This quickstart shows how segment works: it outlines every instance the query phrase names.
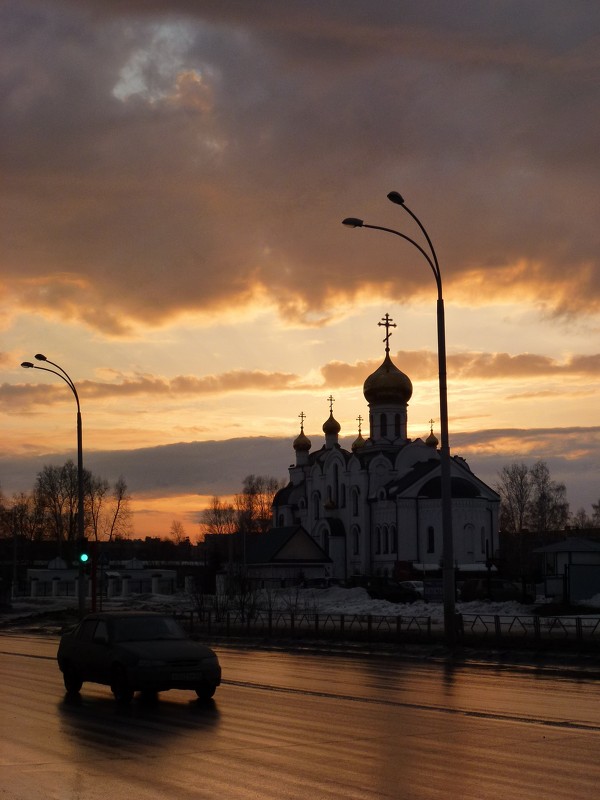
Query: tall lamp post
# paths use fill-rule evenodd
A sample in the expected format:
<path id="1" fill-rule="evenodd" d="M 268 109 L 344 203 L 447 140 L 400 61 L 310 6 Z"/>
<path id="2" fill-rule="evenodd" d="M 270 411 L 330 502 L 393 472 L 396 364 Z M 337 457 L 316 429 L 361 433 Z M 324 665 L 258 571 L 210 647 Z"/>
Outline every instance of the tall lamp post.
<path id="1" fill-rule="evenodd" d="M 82 422 L 79 398 L 74 382 L 62 367 L 46 358 L 44 354 L 36 354 L 34 359 L 51 365 L 57 369 L 39 366 L 30 362 L 22 362 L 21 367 L 30 368 L 46 371 L 58 376 L 68 385 L 74 396 L 77 406 L 77 479 L 78 491 L 77 530 L 79 541 L 85 540 L 84 527 L 84 491 L 83 468 L 82 427 Z M 78 601 L 80 618 L 85 614 L 85 596 L 84 565 L 80 563 L 78 590 Z"/>
<path id="2" fill-rule="evenodd" d="M 452 526 L 451 469 L 448 424 L 445 320 L 441 273 L 436 253 L 431 240 L 425 228 L 419 219 L 406 205 L 402 196 L 397 192 L 390 192 L 387 196 L 390 201 L 400 206 L 409 214 L 418 225 L 426 240 L 430 252 L 409 236 L 396 230 L 381 226 L 368 224 L 358 218 L 347 218 L 342 221 L 344 225 L 355 228 L 361 227 L 379 230 L 399 236 L 415 247 L 427 261 L 435 277 L 438 292 L 437 305 L 437 327 L 440 415 L 441 439 L 440 453 L 443 550 L 443 580 L 444 630 L 446 643 L 453 647 L 456 641 L 454 550 Z"/>

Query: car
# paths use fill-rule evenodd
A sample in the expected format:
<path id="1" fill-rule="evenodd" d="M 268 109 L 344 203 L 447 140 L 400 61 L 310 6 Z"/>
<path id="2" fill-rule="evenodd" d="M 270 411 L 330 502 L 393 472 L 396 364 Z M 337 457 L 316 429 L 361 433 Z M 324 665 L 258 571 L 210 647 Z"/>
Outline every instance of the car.
<path id="1" fill-rule="evenodd" d="M 404 580 L 399 582 L 399 585 L 406 588 L 414 590 L 422 599 L 424 596 L 424 581 L 420 580 Z"/>
<path id="2" fill-rule="evenodd" d="M 411 603 L 422 599 L 420 594 L 414 588 L 395 581 L 377 581 L 375 580 L 366 588 L 371 598 L 385 600 L 394 603 Z"/>
<path id="3" fill-rule="evenodd" d="M 76 626 L 62 635 L 57 653 L 57 659 L 67 693 L 78 693 L 85 681 L 110 686 L 116 700 L 121 703 L 130 702 L 136 690 L 151 694 L 172 689 L 191 689 L 202 700 L 211 699 L 221 682 L 221 669 L 217 655 L 210 647 L 190 639 L 177 621 L 170 616 L 154 612 L 102 612 L 89 614 Z"/>

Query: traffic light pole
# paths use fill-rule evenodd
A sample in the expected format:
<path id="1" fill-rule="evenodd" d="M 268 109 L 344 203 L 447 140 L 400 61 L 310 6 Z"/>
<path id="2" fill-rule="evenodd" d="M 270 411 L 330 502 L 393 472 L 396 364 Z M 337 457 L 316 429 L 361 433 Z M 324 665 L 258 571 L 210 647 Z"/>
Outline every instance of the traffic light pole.
<path id="1" fill-rule="evenodd" d="M 72 386 L 77 402 L 77 469 L 78 491 L 78 510 L 77 515 L 78 531 L 78 538 L 81 543 L 85 540 L 84 519 L 84 494 L 82 444 L 82 421 L 78 398 L 74 388 Z M 78 601 L 79 618 L 81 619 L 85 614 L 86 580 L 85 567 L 85 562 L 80 557 L 79 566 Z"/>

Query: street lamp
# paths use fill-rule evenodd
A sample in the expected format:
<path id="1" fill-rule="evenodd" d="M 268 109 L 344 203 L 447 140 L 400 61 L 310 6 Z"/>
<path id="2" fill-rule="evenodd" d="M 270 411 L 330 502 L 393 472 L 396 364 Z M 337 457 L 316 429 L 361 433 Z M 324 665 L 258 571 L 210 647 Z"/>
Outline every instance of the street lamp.
<path id="1" fill-rule="evenodd" d="M 452 525 L 451 470 L 448 423 L 446 353 L 445 330 L 445 319 L 441 272 L 436 253 L 431 240 L 425 228 L 419 219 L 406 205 L 402 196 L 397 192 L 390 192 L 387 196 L 390 201 L 404 209 L 418 225 L 426 240 L 429 252 L 411 237 L 394 229 L 381 226 L 368 224 L 357 218 L 347 218 L 342 221 L 344 225 L 355 228 L 361 227 L 384 231 L 403 238 L 416 248 L 427 261 L 435 277 L 438 292 L 437 305 L 437 328 L 441 441 L 440 451 L 443 551 L 443 580 L 444 626 L 445 638 L 448 645 L 453 646 L 456 640 L 454 551 Z"/>
<path id="2" fill-rule="evenodd" d="M 77 472 L 78 490 L 77 531 L 80 542 L 85 538 L 84 529 L 84 492 L 83 469 L 82 430 L 82 422 L 79 398 L 74 382 L 62 367 L 46 358 L 44 354 L 36 354 L 34 359 L 51 365 L 57 369 L 39 366 L 30 362 L 22 362 L 21 367 L 30 368 L 46 371 L 58 376 L 66 383 L 74 395 L 77 406 Z M 81 617 L 85 612 L 85 591 L 83 562 L 80 562 L 78 593 L 79 611 Z"/>

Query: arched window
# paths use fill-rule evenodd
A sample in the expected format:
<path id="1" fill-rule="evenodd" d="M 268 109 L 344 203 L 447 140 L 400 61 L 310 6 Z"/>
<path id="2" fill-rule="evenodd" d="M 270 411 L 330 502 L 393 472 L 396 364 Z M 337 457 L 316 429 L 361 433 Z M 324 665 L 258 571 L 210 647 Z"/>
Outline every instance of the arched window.
<path id="1" fill-rule="evenodd" d="M 284 525 L 284 515 L 282 514 L 280 514 L 278 518 L 278 525 L 279 527 L 283 527 Z"/>
<path id="2" fill-rule="evenodd" d="M 381 552 L 381 530 L 379 526 L 377 526 L 375 530 L 375 554 L 380 554 Z"/>
<path id="3" fill-rule="evenodd" d="M 399 413 L 395 414 L 394 422 L 395 436 L 396 438 L 400 436 L 401 430 L 401 417 Z"/>
<path id="4" fill-rule="evenodd" d="M 386 414 L 382 413 L 380 416 L 380 435 L 383 437 L 387 436 L 387 418 Z"/>
<path id="5" fill-rule="evenodd" d="M 312 499 L 313 505 L 313 516 L 315 520 L 319 519 L 320 513 L 320 496 L 318 492 L 314 492 Z"/>
<path id="6" fill-rule="evenodd" d="M 337 463 L 333 467 L 333 496 L 332 498 L 337 508 L 339 502 L 339 467 Z"/>
<path id="7" fill-rule="evenodd" d="M 480 532 L 480 543 L 481 553 L 486 553 L 486 545 L 485 528 L 486 527 L 482 526 Z"/>
<path id="8" fill-rule="evenodd" d="M 389 534 L 388 527 L 387 525 L 383 527 L 383 536 L 382 549 L 384 554 L 387 554 L 389 551 Z"/>
<path id="9" fill-rule="evenodd" d="M 391 553 L 398 553 L 398 542 L 396 526 L 392 525 L 390 528 L 391 547 L 390 548 Z"/>
<path id="10" fill-rule="evenodd" d="M 433 527 L 429 525 L 427 532 L 427 553 L 435 553 L 435 532 Z"/>
<path id="11" fill-rule="evenodd" d="M 353 487 L 351 491 L 352 515 L 357 517 L 359 513 L 359 491 L 358 487 Z"/>
<path id="12" fill-rule="evenodd" d="M 343 482 L 340 486 L 340 506 L 341 508 L 345 508 L 346 504 L 346 487 L 344 483 Z"/>
<path id="13" fill-rule="evenodd" d="M 353 555 L 357 556 L 360 555 L 360 528 L 355 525 L 352 529 L 352 541 Z"/>

